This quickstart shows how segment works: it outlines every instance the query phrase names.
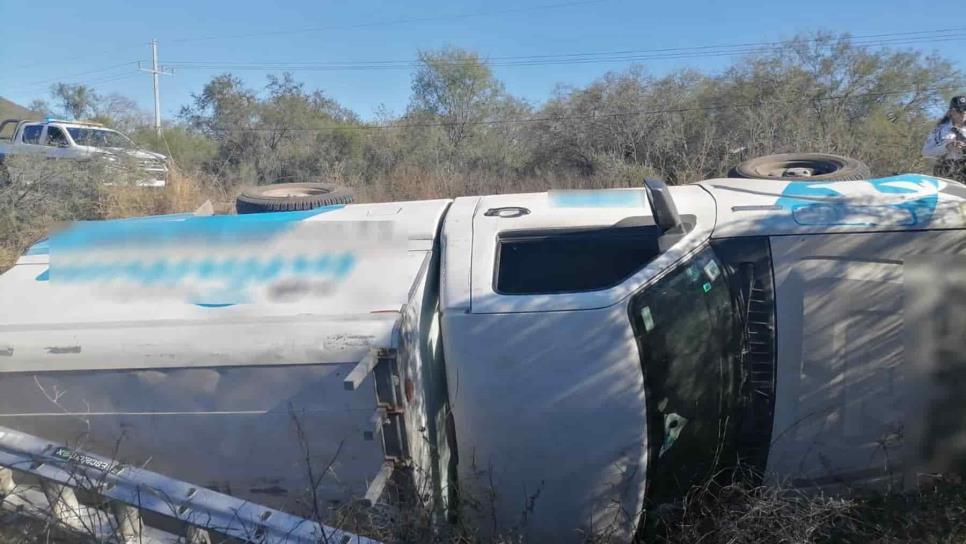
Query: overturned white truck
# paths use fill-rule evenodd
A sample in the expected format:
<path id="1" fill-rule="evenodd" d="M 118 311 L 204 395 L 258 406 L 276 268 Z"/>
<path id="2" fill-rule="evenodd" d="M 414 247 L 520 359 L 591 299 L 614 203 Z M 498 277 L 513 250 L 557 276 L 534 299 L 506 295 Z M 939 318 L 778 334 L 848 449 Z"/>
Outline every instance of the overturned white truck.
<path id="1" fill-rule="evenodd" d="M 108 530 L 147 535 L 156 516 L 242 539 L 318 541 L 323 530 L 340 542 L 366 539 L 328 527 L 345 504 L 386 502 L 388 489 L 409 489 L 417 503 L 453 515 L 473 515 L 466 503 L 476 503 L 486 530 L 516 529 L 538 542 L 577 541 L 597 531 L 633 539 L 646 515 L 722 467 L 741 463 L 798 486 L 916 485 L 923 474 L 962 470 L 966 459 L 966 360 L 966 185 L 918 174 L 878 179 L 830 182 L 718 179 L 669 188 L 655 181 L 639 189 L 568 191 L 330 207 L 309 211 L 236 216 L 181 215 L 75 225 L 34 247 L 0 278 L 0 459 L 5 505 L 22 504 L 30 492 L 47 500 L 46 513 L 70 521 L 73 509 L 93 509 L 92 494 L 112 500 Z M 104 485 L 72 494 L 86 482 Z"/>

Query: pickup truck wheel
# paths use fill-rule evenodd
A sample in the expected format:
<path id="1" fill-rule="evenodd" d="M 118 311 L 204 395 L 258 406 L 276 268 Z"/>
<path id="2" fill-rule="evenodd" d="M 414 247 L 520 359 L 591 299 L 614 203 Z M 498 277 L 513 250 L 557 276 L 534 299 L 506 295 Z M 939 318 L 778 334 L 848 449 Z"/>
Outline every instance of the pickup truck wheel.
<path id="1" fill-rule="evenodd" d="M 321 183 L 288 183 L 254 187 L 244 190 L 236 199 L 236 211 L 240 214 L 287 211 L 308 210 L 328 205 L 347 204 L 353 202 L 353 197 L 349 189 L 336 185 Z"/>
<path id="2" fill-rule="evenodd" d="M 867 179 L 871 177 L 871 170 L 865 163 L 852 158 L 831 154 L 813 153 L 792 153 L 765 156 L 752 159 L 740 163 L 729 172 L 729 178 L 770 179 L 786 181 L 842 181 Z"/>

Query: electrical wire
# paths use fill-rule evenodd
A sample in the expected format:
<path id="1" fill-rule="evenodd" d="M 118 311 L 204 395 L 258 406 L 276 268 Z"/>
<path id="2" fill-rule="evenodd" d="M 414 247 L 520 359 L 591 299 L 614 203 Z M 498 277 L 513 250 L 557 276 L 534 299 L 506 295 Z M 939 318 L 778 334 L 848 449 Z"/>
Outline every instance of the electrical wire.
<path id="1" fill-rule="evenodd" d="M 834 47 L 838 40 L 816 39 L 792 40 L 723 45 L 596 52 L 490 57 L 481 60 L 491 67 L 512 66 L 529 66 L 610 62 L 630 62 L 756 54 L 779 52 L 812 43 L 820 47 Z M 403 60 L 246 62 L 240 61 L 173 61 L 165 65 L 184 69 L 276 70 L 307 71 L 411 69 L 422 64 L 419 59 Z M 966 27 L 939 30 L 889 33 L 853 37 L 848 40 L 853 45 L 868 47 L 882 47 L 966 40 Z M 451 62 L 439 61 L 443 65 L 455 65 L 474 64 L 476 60 Z"/>
<path id="2" fill-rule="evenodd" d="M 75 85 L 80 85 L 91 86 L 98 84 L 108 83 L 127 79 L 139 76 L 140 73 L 133 71 L 126 71 L 113 74 L 107 74 L 101 77 L 92 79 L 82 80 L 65 81 L 61 79 L 52 80 L 51 84 L 58 83 L 63 83 Z M 41 85 L 30 87 L 12 87 L 17 92 L 29 92 L 46 90 L 50 90 L 50 84 L 46 85 Z"/>
<path id="3" fill-rule="evenodd" d="M 820 48 L 835 47 L 840 41 L 834 37 L 818 37 L 814 38 L 758 42 L 592 52 L 499 56 L 481 59 L 489 67 L 504 67 L 572 65 L 596 63 L 632 63 L 662 60 L 675 60 L 775 53 L 810 45 Z M 272 71 L 336 71 L 411 70 L 422 66 L 419 59 L 402 60 L 275 62 L 242 62 L 184 61 L 168 62 L 166 66 L 188 70 Z M 849 44 L 864 47 L 888 47 L 965 40 L 966 26 L 940 29 L 894 32 L 848 37 Z M 42 88 L 41 85 L 57 83 L 67 78 L 103 72 L 134 65 L 138 61 L 129 61 L 69 74 L 61 77 L 27 83 L 12 88 L 21 92 Z M 471 17 L 515 12 L 520 10 L 545 9 L 600 2 L 604 0 L 592 0 L 580 2 L 569 2 L 524 8 L 428 18 L 433 20 L 449 17 Z M 137 75 L 134 71 L 107 75 L 103 77 L 73 83 L 87 85 L 120 81 Z M 461 65 L 467 63 L 441 61 L 441 65 Z"/>
<path id="4" fill-rule="evenodd" d="M 128 62 L 115 64 L 100 68 L 79 72 L 68 74 L 55 78 L 24 83 L 23 85 L 13 87 L 14 89 L 25 88 L 37 88 L 40 86 L 62 82 L 68 78 L 75 78 L 78 76 L 86 75 L 108 71 L 121 67 L 131 66 L 137 64 L 137 61 L 130 61 Z"/>
<path id="5" fill-rule="evenodd" d="M 580 0 L 574 1 L 546 4 L 499 10 L 486 10 L 467 13 L 409 18 L 342 25 L 334 25 L 318 27 L 299 28 L 238 34 L 180 38 L 166 40 L 167 43 L 185 43 L 216 40 L 225 40 L 311 33 L 336 30 L 347 30 L 372 27 L 463 19 L 545 10 L 603 3 L 607 0 Z"/>

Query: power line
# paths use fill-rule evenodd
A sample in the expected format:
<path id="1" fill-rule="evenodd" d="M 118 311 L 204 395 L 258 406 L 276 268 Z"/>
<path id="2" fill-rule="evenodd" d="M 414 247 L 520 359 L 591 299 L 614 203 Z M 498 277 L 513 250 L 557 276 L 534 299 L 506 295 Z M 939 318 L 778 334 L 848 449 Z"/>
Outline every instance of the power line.
<path id="1" fill-rule="evenodd" d="M 92 86 L 96 84 L 114 82 L 134 77 L 138 74 L 127 71 L 111 74 L 107 74 L 101 77 L 92 79 L 67 81 L 58 78 L 51 81 L 51 83 L 64 83 L 76 85 L 81 85 Z M 12 87 L 17 92 L 32 92 L 36 90 L 49 90 L 50 85 L 41 85 L 32 87 Z M 131 65 L 135 63 L 126 63 L 126 65 Z"/>
<path id="2" fill-rule="evenodd" d="M 25 83 L 24 86 L 34 86 L 60 82 L 65 78 L 69 78 L 112 70 L 116 68 L 129 66 L 135 64 L 134 60 L 129 62 L 119 63 L 100 68 L 79 72 L 64 75 L 57 78 L 46 80 L 42 80 Z"/>
<path id="3" fill-rule="evenodd" d="M 717 57 L 780 52 L 792 48 L 811 44 L 820 47 L 833 47 L 839 40 L 833 36 L 789 40 L 627 50 L 503 56 L 491 57 L 483 60 L 487 65 L 496 67 L 537 66 L 600 63 L 618 63 Z M 279 62 L 250 62 L 181 61 L 167 64 L 185 70 L 210 70 L 214 69 L 272 71 L 339 71 L 413 69 L 421 65 L 418 59 L 404 60 Z M 850 44 L 866 47 L 880 47 L 966 40 L 966 27 L 951 28 L 883 33 L 847 37 Z M 469 17 L 513 12 L 525 9 L 546 9 L 594 2 L 571 2 L 508 10 L 466 14 L 449 17 Z M 103 72 L 135 64 L 136 60 L 69 74 L 65 78 Z M 91 80 L 73 82 L 79 84 L 105 83 L 126 79 L 128 75 L 121 73 Z M 38 88 L 43 84 L 61 82 L 64 78 L 53 78 L 48 80 L 31 82 L 12 88 L 22 91 Z M 387 22 L 363 24 L 391 24 Z"/>
<path id="4" fill-rule="evenodd" d="M 645 53 L 672 52 L 725 48 L 761 47 L 824 42 L 837 39 L 837 37 L 828 38 L 822 37 L 814 38 L 798 38 L 778 41 L 724 44 L 651 49 L 614 51 L 588 54 L 622 54 Z M 956 27 L 954 28 L 885 33 L 854 36 L 847 36 L 850 41 L 875 38 L 884 38 L 900 36 L 945 33 L 966 31 L 966 27 Z M 552 54 L 550 55 L 529 55 L 524 57 L 550 57 L 559 55 Z M 511 57 L 490 57 L 496 59 L 512 59 L 520 57 L 509 56 Z M 583 52 L 569 55 L 583 55 Z"/>
<path id="5" fill-rule="evenodd" d="M 762 42 L 776 47 L 762 47 L 758 44 L 743 44 L 751 47 L 718 51 L 709 46 L 703 46 L 627 51 L 573 53 L 546 55 L 524 55 L 488 58 L 483 60 L 487 65 L 496 67 L 511 66 L 529 66 L 621 62 L 633 62 L 649 60 L 670 60 L 690 58 L 702 58 L 773 52 L 787 49 L 799 43 L 792 40 L 780 42 Z M 179 61 L 167 63 L 167 67 L 176 67 L 183 70 L 202 69 L 254 70 L 263 71 L 281 70 L 294 71 L 329 71 L 348 70 L 411 69 L 419 66 L 420 62 L 416 59 L 403 61 L 367 61 L 349 62 L 343 61 L 258 63 L 195 61 Z M 883 34 L 857 37 L 849 42 L 859 46 L 872 47 L 966 40 L 966 27 L 962 33 L 912 38 L 895 38 L 870 41 L 864 39 L 871 37 L 922 34 L 929 32 L 949 32 L 954 29 Z M 63 76 L 68 77 L 101 72 L 136 64 L 140 61 L 131 61 Z M 28 89 L 43 88 L 43 84 L 62 82 L 65 78 L 54 78 L 49 80 L 28 83 L 13 89 Z M 113 77 L 122 73 L 98 79 L 75 82 L 85 84 L 118 80 Z M 668 54 L 638 55 L 623 53 L 642 53 L 651 52 L 668 52 Z M 460 65 L 465 63 L 453 62 L 449 65 Z M 806 40 L 800 43 L 814 42 L 817 40 Z"/>
<path id="6" fill-rule="evenodd" d="M 810 97 L 803 94 L 798 95 L 799 100 L 783 100 L 761 101 L 738 104 L 723 104 L 707 106 L 641 110 L 626 110 L 618 112 L 575 115 L 568 115 L 486 120 L 461 123 L 455 122 L 418 122 L 392 123 L 380 125 L 333 125 L 322 127 L 251 127 L 243 128 L 211 127 L 210 130 L 217 132 L 280 132 L 320 132 L 338 130 L 358 130 L 362 131 L 413 128 L 445 127 L 459 124 L 469 126 L 492 126 L 575 120 L 596 120 L 604 118 L 659 115 L 666 114 L 753 108 L 758 108 L 771 105 L 789 105 L 799 103 L 841 101 L 865 98 L 871 98 L 948 90 L 944 85 L 935 87 L 923 87 L 903 90 L 834 95 L 823 97 Z"/>
<path id="7" fill-rule="evenodd" d="M 788 49 L 799 45 L 814 44 L 824 47 L 834 46 L 837 40 L 833 38 L 810 38 L 777 41 L 755 42 L 646 49 L 487 57 L 483 61 L 492 66 L 521 66 L 607 62 L 626 62 L 710 57 L 773 52 Z M 419 59 L 398 60 L 351 61 L 295 61 L 273 62 L 207 61 L 177 61 L 167 64 L 185 69 L 283 70 L 308 71 L 384 69 L 412 68 L 419 65 Z M 966 38 L 966 27 L 883 33 L 849 37 L 850 44 L 872 47 L 957 41 Z M 35 88 L 39 85 L 59 82 L 66 78 L 101 72 L 132 65 L 139 61 L 129 61 L 50 79 L 26 83 L 13 89 Z"/>
<path id="8" fill-rule="evenodd" d="M 237 39 L 264 36 L 272 36 L 319 32 L 332 30 L 351 29 L 423 22 L 443 21 L 453 19 L 461 19 L 499 15 L 547 9 L 560 8 L 601 3 L 608 0 L 580 0 L 576 1 L 556 3 L 502 10 L 483 11 L 470 13 L 393 20 L 320 27 L 316 27 L 227 35 L 219 35 L 196 37 L 187 37 L 168 40 L 169 43 L 186 43 L 202 41 Z M 128 51 L 140 46 L 140 44 L 130 44 L 75 56 L 56 59 L 62 62 L 69 62 L 120 51 Z M 13 66 L 14 69 L 30 68 L 39 65 L 38 61 Z"/>
<path id="9" fill-rule="evenodd" d="M 816 40 L 799 41 L 790 40 L 782 42 L 769 42 L 728 46 L 698 46 L 694 47 L 604 52 L 587 52 L 545 55 L 527 55 L 485 58 L 480 60 L 491 67 L 522 66 L 532 66 L 646 61 L 651 60 L 669 60 L 772 53 L 790 49 Z M 199 69 L 207 70 L 214 69 L 271 71 L 275 70 L 298 71 L 360 71 L 398 69 L 412 69 L 421 65 L 421 61 L 417 59 L 404 60 L 275 62 L 203 61 L 175 61 L 169 64 L 186 70 Z M 914 33 L 899 33 L 857 37 L 849 40 L 854 45 L 868 47 L 887 47 L 892 46 L 966 40 L 966 28 L 955 30 L 927 31 L 915 33 L 934 32 L 930 35 L 908 36 Z M 476 61 L 441 61 L 443 65 L 473 65 Z M 820 44 L 821 47 L 834 47 L 834 43 Z"/>
<path id="10" fill-rule="evenodd" d="M 828 42 L 829 46 L 835 45 L 836 37 L 828 38 L 819 37 L 806 39 L 796 38 L 787 40 L 730 44 L 722 44 L 680 47 L 608 51 L 529 55 L 497 56 L 486 57 L 491 61 L 569 57 L 574 57 L 655 53 L 673 53 L 688 52 L 711 49 L 716 50 L 742 49 L 749 48 L 770 48 L 775 47 L 786 48 L 800 44 Z M 936 34 L 941 36 L 951 34 L 958 35 L 966 31 L 966 27 L 916 31 L 874 34 L 868 35 L 848 36 L 849 43 L 858 43 L 863 40 L 910 39 L 916 40 L 934 38 Z M 405 62 L 414 62 L 419 59 L 396 60 L 358 61 L 335 61 L 321 64 L 359 64 Z M 296 62 L 263 63 L 264 64 L 301 64 Z M 303 64 L 319 64 L 318 60 L 300 63 Z M 179 61 L 187 64 L 207 61 Z"/>
<path id="11" fill-rule="evenodd" d="M 77 56 L 62 58 L 58 56 L 57 60 L 63 62 L 70 62 L 81 59 L 104 55 L 110 53 L 115 53 L 119 51 L 127 51 L 133 49 L 135 45 L 124 45 L 126 46 L 114 47 L 94 52 L 89 52 Z M 28 68 L 36 66 L 41 62 L 32 62 L 19 65 L 13 66 L 14 69 Z"/>
<path id="12" fill-rule="evenodd" d="M 280 64 L 204 63 L 190 64 L 181 62 L 171 63 L 171 66 L 184 70 L 272 71 L 309 72 L 367 71 L 402 70 L 413 70 L 423 65 L 418 60 L 394 64 L 376 65 L 323 65 L 301 64 Z M 524 67 L 591 64 L 626 63 L 634 63 L 646 61 L 725 57 L 759 54 L 771 52 L 766 50 L 757 49 L 742 51 L 731 51 L 684 55 L 639 56 L 608 57 L 584 59 L 568 59 L 545 61 L 501 62 L 490 62 L 484 59 L 480 62 L 490 67 Z M 966 33 L 962 36 L 931 40 L 927 43 L 935 43 L 966 40 Z M 443 66 L 472 66 L 477 62 L 443 62 Z M 872 47 L 883 47 L 889 45 L 901 45 L 925 42 L 897 42 L 893 43 L 868 44 Z"/>
<path id="13" fill-rule="evenodd" d="M 138 77 L 138 73 L 127 72 L 129 73 L 122 73 L 113 75 L 98 79 L 83 81 L 85 82 L 73 82 L 76 84 L 84 84 L 89 85 L 97 83 L 105 83 L 119 81 L 136 77 Z"/>
<path id="14" fill-rule="evenodd" d="M 411 18 L 342 25 L 302 28 L 250 33 L 179 38 L 168 40 L 168 43 L 187 43 L 201 41 L 223 40 L 269 36 L 287 35 L 328 31 L 333 30 L 352 29 L 424 22 L 444 21 L 454 19 L 463 19 L 559 8 L 602 3 L 608 0 L 581 0 L 568 2 L 555 3 L 508 9 L 426 17 Z M 75 56 L 56 59 L 62 62 L 68 62 L 121 51 L 129 51 L 142 44 L 131 44 L 120 46 Z M 30 62 L 13 66 L 14 70 L 37 66 L 40 62 Z"/>
<path id="15" fill-rule="evenodd" d="M 393 25 L 441 21 L 482 17 L 544 10 L 602 3 L 607 0 L 580 0 L 574 1 L 546 4 L 500 10 L 486 10 L 468 13 L 409 18 L 342 25 L 337 25 L 279 30 L 228 35 L 218 35 L 166 40 L 170 43 L 184 43 L 202 41 L 235 39 L 299 34 L 338 30 L 344 30 Z"/>

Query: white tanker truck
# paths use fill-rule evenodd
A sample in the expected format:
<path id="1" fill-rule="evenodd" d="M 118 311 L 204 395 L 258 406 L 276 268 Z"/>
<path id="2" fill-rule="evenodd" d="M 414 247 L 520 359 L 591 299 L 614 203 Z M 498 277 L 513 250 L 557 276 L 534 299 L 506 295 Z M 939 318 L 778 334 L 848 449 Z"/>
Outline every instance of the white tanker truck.
<path id="1" fill-rule="evenodd" d="M 466 515 L 459 499 L 486 500 L 487 530 L 518 529 L 537 542 L 569 542 L 600 530 L 632 540 L 648 514 L 721 468 L 741 463 L 775 479 L 806 487 L 915 486 L 922 474 L 962 470 L 966 456 L 966 379 L 966 187 L 953 181 L 911 174 L 850 181 L 793 181 L 726 178 L 673 187 L 649 180 L 642 188 L 498 195 L 412 202 L 338 205 L 303 211 L 227 216 L 181 215 L 77 224 L 32 247 L 0 280 L 0 466 L 6 507 L 30 505 L 69 524 L 96 511 L 109 513 L 98 530 L 142 538 L 174 519 L 190 537 L 203 530 L 244 540 L 371 542 L 334 526 L 338 510 L 348 504 L 406 503 L 453 516 Z M 108 510 L 89 496 L 110 499 Z M 414 500 L 397 500 L 406 489 Z"/>

